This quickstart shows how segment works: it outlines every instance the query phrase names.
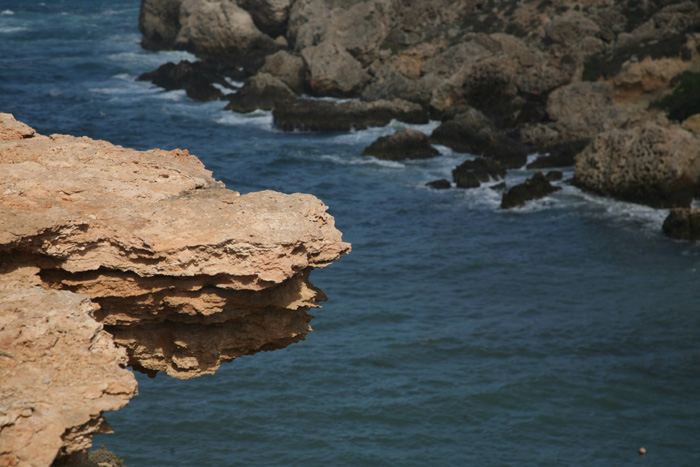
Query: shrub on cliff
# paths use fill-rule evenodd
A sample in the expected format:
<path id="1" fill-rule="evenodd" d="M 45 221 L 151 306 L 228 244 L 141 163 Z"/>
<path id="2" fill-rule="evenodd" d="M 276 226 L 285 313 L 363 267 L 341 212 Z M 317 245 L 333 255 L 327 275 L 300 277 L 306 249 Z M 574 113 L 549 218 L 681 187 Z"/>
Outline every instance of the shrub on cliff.
<path id="1" fill-rule="evenodd" d="M 682 121 L 694 114 L 700 113 L 700 73 L 696 73 L 685 71 L 673 79 L 672 84 L 676 82 L 677 86 L 673 92 L 662 99 L 653 103 L 652 107 L 663 109 L 667 112 L 670 119 L 678 121 Z"/>

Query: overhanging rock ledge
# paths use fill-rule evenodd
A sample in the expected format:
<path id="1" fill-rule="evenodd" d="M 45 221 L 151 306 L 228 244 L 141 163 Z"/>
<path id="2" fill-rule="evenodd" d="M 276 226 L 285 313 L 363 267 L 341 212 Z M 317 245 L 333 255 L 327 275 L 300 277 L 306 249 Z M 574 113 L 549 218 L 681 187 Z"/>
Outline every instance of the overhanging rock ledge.
<path id="1" fill-rule="evenodd" d="M 184 150 L 141 152 L 90 139 L 61 135 L 42 136 L 7 113 L 0 115 L 0 465 L 49 465 L 55 458 L 86 450 L 93 434 L 107 429 L 101 412 L 120 409 L 136 392 L 136 381 L 126 366 L 151 374 L 162 370 L 177 378 L 189 378 L 214 372 L 222 362 L 264 350 L 275 350 L 300 340 L 310 331 L 308 311 L 326 297 L 308 281 L 310 270 L 327 265 L 350 250 L 321 201 L 308 194 L 287 195 L 270 191 L 240 195 L 214 179 L 199 160 Z"/>

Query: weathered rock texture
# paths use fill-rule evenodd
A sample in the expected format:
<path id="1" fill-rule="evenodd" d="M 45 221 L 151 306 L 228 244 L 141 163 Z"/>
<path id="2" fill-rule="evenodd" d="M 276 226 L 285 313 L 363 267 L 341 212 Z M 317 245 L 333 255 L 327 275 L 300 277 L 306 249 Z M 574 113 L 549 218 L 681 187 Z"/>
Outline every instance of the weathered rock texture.
<path id="1" fill-rule="evenodd" d="M 214 372 L 222 362 L 264 350 L 273 350 L 303 339 L 310 330 L 308 310 L 326 297 L 307 280 L 311 269 L 325 266 L 349 250 L 322 203 L 311 195 L 286 195 L 269 191 L 241 196 L 215 181 L 199 160 L 184 150 L 141 152 L 90 139 L 62 135 L 42 136 L 5 114 L 0 114 L 0 316 L 0 465 L 47 465 L 56 457 L 88 448 L 90 435 L 102 430 L 101 411 L 119 409 L 135 394 L 135 382 L 126 365 L 153 375 L 159 370 L 182 379 Z"/>
<path id="2" fill-rule="evenodd" d="M 280 78 L 298 95 L 305 91 L 315 96 L 358 97 L 367 102 L 409 101 L 444 122 L 431 136 L 431 142 L 448 146 L 457 151 L 497 159 L 505 169 L 522 167 L 531 153 L 550 154 L 531 167 L 536 168 L 573 165 L 575 156 L 599 134 L 657 121 L 654 109 L 670 92 L 693 95 L 682 82 L 700 74 L 700 7 L 695 0 L 586 0 L 527 0 L 516 2 L 505 0 L 417 0 L 413 1 L 383 0 L 142 0 L 140 23 L 145 46 L 156 48 L 183 47 L 220 62 L 241 62 L 251 75 L 260 72 L 246 57 L 268 54 L 281 48 L 284 52 L 268 62 L 264 71 Z M 347 118 L 324 105 L 291 108 L 283 98 L 277 105 L 276 126 L 285 130 L 312 128 L 346 131 L 354 124 L 333 125 L 323 121 Z M 671 119 L 680 121 L 697 113 L 697 99 L 680 99 L 672 110 L 662 107 Z M 607 195 L 638 202 L 647 196 L 628 196 L 628 186 L 596 190 Z M 600 185 L 612 186 L 624 178 L 601 180 Z M 615 175 L 615 170 L 605 170 L 600 176 Z M 643 180 L 644 172 L 630 176 Z M 629 171 L 641 167 L 627 164 Z M 230 44 L 216 49 L 212 44 Z M 327 119 L 326 110 L 335 112 Z M 378 107 L 370 113 L 384 112 Z"/>
<path id="3" fill-rule="evenodd" d="M 661 208 L 689 206 L 700 182 L 700 136 L 678 127 L 665 128 L 652 123 L 648 123 L 642 126 L 636 126 L 629 129 L 617 129 L 602 133 L 581 153 L 577 156 L 574 183 L 581 188 L 604 195 Z"/>

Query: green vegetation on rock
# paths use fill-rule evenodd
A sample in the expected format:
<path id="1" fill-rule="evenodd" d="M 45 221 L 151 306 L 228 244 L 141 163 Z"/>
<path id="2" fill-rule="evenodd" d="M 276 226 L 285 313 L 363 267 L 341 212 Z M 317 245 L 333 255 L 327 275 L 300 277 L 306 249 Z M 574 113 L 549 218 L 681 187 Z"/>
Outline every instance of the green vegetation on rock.
<path id="1" fill-rule="evenodd" d="M 672 85 L 677 84 L 677 86 L 672 93 L 657 101 L 651 104 L 651 107 L 661 109 L 666 111 L 670 119 L 678 121 L 682 121 L 694 114 L 700 113 L 700 73 L 696 73 L 685 71 L 674 78 L 671 82 Z"/>
<path id="2" fill-rule="evenodd" d="M 88 456 L 90 461 L 95 464 L 102 465 L 108 465 L 111 467 L 124 467 L 124 459 L 119 458 L 112 452 L 106 449 L 104 445 L 101 445 L 99 449 L 91 451 Z"/>

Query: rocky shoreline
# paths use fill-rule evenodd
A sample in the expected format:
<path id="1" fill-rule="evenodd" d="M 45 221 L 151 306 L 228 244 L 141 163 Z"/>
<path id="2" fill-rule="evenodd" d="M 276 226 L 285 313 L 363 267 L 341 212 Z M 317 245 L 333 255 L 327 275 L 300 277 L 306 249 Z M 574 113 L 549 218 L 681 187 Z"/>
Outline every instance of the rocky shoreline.
<path id="1" fill-rule="evenodd" d="M 528 155 L 539 154 L 531 169 L 575 166 L 574 183 L 583 190 L 660 208 L 688 207 L 698 191 L 700 131 L 697 100 L 700 87 L 700 7 L 696 1 L 652 0 L 615 2 L 592 0 L 586 2 L 535 0 L 520 2 L 466 0 L 461 2 L 420 0 L 407 4 L 393 0 L 338 1 L 334 0 L 142 0 L 139 22 L 144 47 L 154 50 L 179 49 L 190 51 L 202 60 L 200 65 L 185 63 L 167 65 L 168 69 L 204 67 L 212 73 L 200 73 L 195 85 L 190 72 L 180 85 L 192 98 L 228 100 L 228 109 L 244 113 L 258 108 L 273 110 L 276 126 L 284 130 L 339 131 L 384 125 L 391 117 L 408 123 L 436 119 L 442 122 L 429 137 L 431 143 L 495 160 L 506 170 L 524 166 Z M 212 85 L 223 81 L 246 80 L 240 92 L 226 92 Z M 350 103 L 312 100 L 319 97 L 347 98 Z M 622 148 L 631 148 L 627 156 L 618 157 Z"/>
<path id="2" fill-rule="evenodd" d="M 325 266 L 350 251 L 323 203 L 311 195 L 287 195 L 270 191 L 241 195 L 216 181 L 200 161 L 185 150 L 142 152 L 87 138 L 62 135 L 42 136 L 7 113 L 0 117 L 0 349 L 0 465 L 78 465 L 96 433 L 110 432 L 102 412 L 121 409 L 137 392 L 136 379 L 127 366 L 152 376 L 161 371 L 180 379 L 214 373 L 222 363 L 241 356 L 282 348 L 304 339 L 310 329 L 311 311 L 326 296 L 308 280 L 311 270 Z"/>

